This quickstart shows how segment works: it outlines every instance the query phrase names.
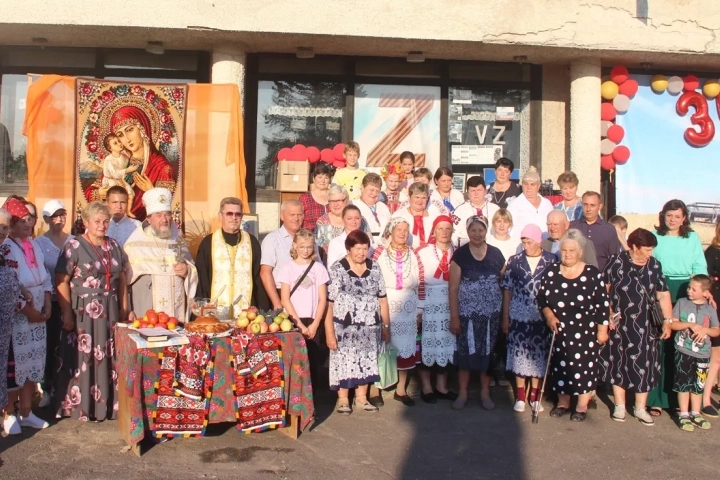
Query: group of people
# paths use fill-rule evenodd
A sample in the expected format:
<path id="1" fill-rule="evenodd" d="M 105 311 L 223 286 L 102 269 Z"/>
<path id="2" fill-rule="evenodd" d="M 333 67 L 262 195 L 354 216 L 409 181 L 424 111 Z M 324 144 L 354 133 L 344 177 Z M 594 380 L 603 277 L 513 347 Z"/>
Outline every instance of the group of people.
<path id="1" fill-rule="evenodd" d="M 442 167 L 434 174 L 416 166 L 412 153 L 404 152 L 398 165 L 384 168 L 380 175 L 357 169 L 358 145 L 350 141 L 345 150 L 347 166 L 334 173 L 321 163 L 313 169 L 311 191 L 280 205 L 281 227 L 259 240 L 242 229 L 243 203 L 233 196 L 222 200 L 218 214 L 220 228 L 202 240 L 194 260 L 171 215 L 172 192 L 164 188 L 149 189 L 141 199 L 148 216 L 142 223 L 127 216 L 128 191 L 120 186 L 111 186 L 104 201 L 92 201 L 82 212 L 84 229 L 73 236 L 63 232 L 68 212 L 59 200 L 50 200 L 42 210 L 48 231 L 34 240 L 35 206 L 20 198 L 9 198 L 0 211 L 0 277 L 0 373 L 0 404 L 5 405 L 4 430 L 12 434 L 49 425 L 31 412 L 32 397 L 40 384 L 44 406 L 51 406 L 57 418 L 67 416 L 93 422 L 117 416 L 113 329 L 116 323 L 132 321 L 151 308 L 187 322 L 190 302 L 194 297 L 218 298 L 218 315 L 232 319 L 249 306 L 286 310 L 307 340 L 313 386 L 337 391 L 337 413 L 347 415 L 358 409 L 374 413 L 384 405 L 383 390 L 389 386 L 378 360 L 390 361 L 396 371 L 393 398 L 407 407 L 416 404 L 407 391 L 409 376 L 418 367 L 422 402 L 450 401 L 453 409 L 463 409 L 469 401 L 468 388 L 472 374 L 480 375 L 480 405 L 489 411 L 495 408 L 489 387 L 510 373 L 515 382 L 515 411 L 543 410 L 539 389 L 548 368 L 548 389 L 558 396 L 550 415 L 583 422 L 598 385 L 613 385 L 613 420 L 626 420 L 625 392 L 634 392 L 634 416 L 644 425 L 654 425 L 654 416 L 678 402 L 682 430 L 710 428 L 705 416 L 718 416 L 710 396 L 720 370 L 720 333 L 714 301 L 720 269 L 720 225 L 712 245 L 705 253 L 690 225 L 686 206 L 677 199 L 664 205 L 656 232 L 636 228 L 626 239 L 627 222 L 619 217 L 602 220 L 602 196 L 594 191 L 577 196 L 578 178 L 570 171 L 559 177 L 563 199 L 555 206 L 539 194 L 540 176 L 531 168 L 524 174 L 519 185 L 509 180 L 515 165 L 505 157 L 496 162 L 496 182 L 488 187 L 481 176 L 469 178 L 464 194 L 452 189 L 452 171 Z M 458 370 L 458 391 L 448 388 L 448 372 Z"/>

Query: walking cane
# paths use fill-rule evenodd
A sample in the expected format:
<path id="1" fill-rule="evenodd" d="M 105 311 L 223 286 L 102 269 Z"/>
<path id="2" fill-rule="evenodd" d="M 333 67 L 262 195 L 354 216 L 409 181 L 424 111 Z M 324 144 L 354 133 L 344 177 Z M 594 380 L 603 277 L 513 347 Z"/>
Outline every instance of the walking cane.
<path id="1" fill-rule="evenodd" d="M 556 333 L 557 332 L 553 331 L 548 358 L 547 361 L 545 373 L 539 395 L 532 407 L 532 423 L 537 424 L 539 420 L 538 412 L 544 393 L 552 355 Z"/>

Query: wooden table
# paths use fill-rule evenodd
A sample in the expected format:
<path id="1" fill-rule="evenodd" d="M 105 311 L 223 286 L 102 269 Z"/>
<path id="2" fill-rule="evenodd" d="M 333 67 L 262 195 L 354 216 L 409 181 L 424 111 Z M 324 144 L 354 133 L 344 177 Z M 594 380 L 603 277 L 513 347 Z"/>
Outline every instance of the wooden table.
<path id="1" fill-rule="evenodd" d="M 135 343 L 128 337 L 128 328 L 115 328 L 115 346 L 117 351 L 118 391 L 119 406 L 118 417 L 118 428 L 129 449 L 139 456 L 141 453 L 140 442 L 153 427 L 152 414 L 158 401 L 154 385 L 157 377 L 158 354 L 162 352 L 162 348 L 138 349 Z M 287 412 L 286 427 L 280 430 L 292 438 L 297 439 L 300 433 L 311 423 L 314 416 L 313 395 L 305 340 L 299 332 L 273 334 L 280 340 L 283 358 L 285 382 L 284 389 Z M 210 401 L 209 423 L 236 422 L 234 395 L 232 389 L 232 371 L 230 365 L 230 338 L 217 338 L 212 340 L 217 343 L 217 352 L 215 360 L 215 380 Z"/>

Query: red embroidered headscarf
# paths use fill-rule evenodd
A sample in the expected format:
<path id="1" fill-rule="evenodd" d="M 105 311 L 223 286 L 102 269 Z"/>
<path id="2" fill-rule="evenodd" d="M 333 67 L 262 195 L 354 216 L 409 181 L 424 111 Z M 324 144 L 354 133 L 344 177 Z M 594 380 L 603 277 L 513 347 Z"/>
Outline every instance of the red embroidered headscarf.
<path id="1" fill-rule="evenodd" d="M 452 243 L 449 250 L 442 251 L 442 256 L 439 260 L 439 264 L 434 274 L 434 278 L 439 279 L 442 277 L 444 281 L 449 281 L 449 264 L 450 256 L 452 253 Z M 447 222 L 452 226 L 453 224 L 452 219 L 446 215 L 439 215 L 434 221 L 432 226 L 431 235 L 428 243 L 434 246 L 432 248 L 436 248 L 434 245 L 436 244 L 435 230 L 440 223 Z"/>
<path id="2" fill-rule="evenodd" d="M 116 133 L 120 129 L 132 124 L 139 126 L 145 132 L 145 138 L 152 144 L 151 136 L 152 132 L 151 124 L 149 119 L 143 110 L 138 107 L 129 105 L 120 108 L 112 114 L 110 121 L 110 129 L 112 133 Z"/>
<path id="3" fill-rule="evenodd" d="M 451 227 L 453 225 L 453 221 L 449 216 L 445 215 L 439 215 L 434 221 L 431 230 L 431 235 L 428 241 L 429 244 L 436 244 L 435 232 L 436 228 L 440 223 L 445 222 L 450 223 Z"/>
<path id="4" fill-rule="evenodd" d="M 25 204 L 21 201 L 15 198 L 10 198 L 5 201 L 2 207 L 10 213 L 12 220 L 17 221 L 28 215 L 31 213 Z"/>

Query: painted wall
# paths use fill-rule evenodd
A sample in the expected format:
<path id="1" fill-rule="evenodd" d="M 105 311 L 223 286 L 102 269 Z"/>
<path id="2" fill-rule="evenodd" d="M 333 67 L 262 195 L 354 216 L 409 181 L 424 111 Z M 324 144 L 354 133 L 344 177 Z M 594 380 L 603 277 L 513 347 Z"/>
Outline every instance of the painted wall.
<path id="1" fill-rule="evenodd" d="M 110 43 L 125 36 L 118 26 L 150 28 L 136 37 L 140 42 L 149 34 L 161 37 L 179 31 L 185 33 L 176 41 L 188 46 L 199 41 L 228 38 L 228 33 L 243 32 L 261 35 L 280 33 L 288 35 L 315 34 L 320 51 L 342 45 L 342 37 L 364 37 L 368 41 L 354 42 L 354 50 L 375 46 L 372 39 L 400 39 L 470 42 L 476 51 L 478 42 L 487 45 L 516 45 L 586 49 L 635 52 L 660 52 L 665 55 L 682 54 L 720 53 L 720 41 L 715 38 L 720 25 L 720 5 L 716 2 L 681 0 L 614 0 L 579 2 L 548 0 L 395 0 L 336 0 L 332 2 L 313 0 L 268 1 L 264 0 L 154 0 L 150 11 L 146 0 L 127 0 L 121 4 L 91 0 L 45 0 L 41 3 L 23 0 L 3 0 L 0 4 L 0 25 L 16 28 L 0 28 L 0 43 L 30 43 L 28 35 L 43 32 L 27 27 L 34 25 L 74 27 L 91 26 L 113 27 L 111 36 L 106 28 L 99 29 L 88 38 L 75 38 L 75 42 Z M 440 56 L 453 59 L 453 51 L 437 51 Z M 63 33 L 45 28 L 48 38 Z M 248 47 L 254 48 L 253 39 L 257 37 L 248 36 Z"/>

